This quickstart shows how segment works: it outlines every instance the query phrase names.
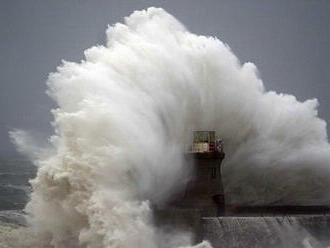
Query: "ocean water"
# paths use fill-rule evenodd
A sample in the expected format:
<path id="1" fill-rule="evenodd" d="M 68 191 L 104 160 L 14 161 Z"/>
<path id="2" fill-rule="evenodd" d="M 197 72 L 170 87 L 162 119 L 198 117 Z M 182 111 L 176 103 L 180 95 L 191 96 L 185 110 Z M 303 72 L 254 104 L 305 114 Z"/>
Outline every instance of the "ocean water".
<path id="1" fill-rule="evenodd" d="M 22 210 L 28 200 L 29 195 L 31 188 L 29 181 L 31 178 L 35 177 L 36 173 L 36 168 L 30 161 L 22 159 L 16 158 L 12 158 L 8 159 L 0 158 L 0 211 L 17 210 Z M 0 219 L 3 214 L 0 213 Z"/>

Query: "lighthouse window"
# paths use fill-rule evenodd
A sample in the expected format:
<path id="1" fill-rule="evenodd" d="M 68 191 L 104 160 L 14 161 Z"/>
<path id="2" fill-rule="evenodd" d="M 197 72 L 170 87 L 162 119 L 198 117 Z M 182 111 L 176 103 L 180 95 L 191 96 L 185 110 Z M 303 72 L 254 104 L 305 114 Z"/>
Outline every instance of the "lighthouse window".
<path id="1" fill-rule="evenodd" d="M 211 178 L 214 179 L 216 178 L 216 168 L 213 167 L 211 171 Z"/>

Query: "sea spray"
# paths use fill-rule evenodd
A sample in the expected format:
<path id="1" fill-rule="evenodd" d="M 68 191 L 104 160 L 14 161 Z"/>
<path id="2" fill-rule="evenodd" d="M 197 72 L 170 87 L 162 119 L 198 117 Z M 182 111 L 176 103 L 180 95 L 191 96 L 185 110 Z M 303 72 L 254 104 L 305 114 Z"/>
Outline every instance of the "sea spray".
<path id="1" fill-rule="evenodd" d="M 151 204 L 166 204 L 167 199 L 184 185 L 189 176 L 189 164 L 185 164 L 183 157 L 185 144 L 191 142 L 192 130 L 215 130 L 225 143 L 226 159 L 223 170 L 224 184 L 227 202 L 258 204 L 329 202 L 329 168 L 330 156 L 325 122 L 317 117 L 317 100 L 298 102 L 294 96 L 265 91 L 254 64 L 250 63 L 241 64 L 227 45 L 216 38 L 194 35 L 171 15 L 159 8 L 151 8 L 141 11 L 137 11 L 125 19 L 125 24 L 119 23 L 108 28 L 106 45 L 95 46 L 85 51 L 85 59 L 80 63 L 64 62 L 48 79 L 48 93 L 59 106 L 53 110 L 55 134 L 50 138 L 53 154 L 36 159 L 39 168 L 37 176 L 32 182 L 33 192 L 26 208 L 31 226 L 40 239 L 54 247 L 171 247 L 171 243 L 164 244 L 153 226 Z M 26 145 L 16 131 L 10 135 L 19 142 L 22 150 Z M 183 236 L 181 244 L 176 240 L 173 244 L 184 247 L 190 245 Z M 210 245 L 204 241 L 201 247 Z"/>

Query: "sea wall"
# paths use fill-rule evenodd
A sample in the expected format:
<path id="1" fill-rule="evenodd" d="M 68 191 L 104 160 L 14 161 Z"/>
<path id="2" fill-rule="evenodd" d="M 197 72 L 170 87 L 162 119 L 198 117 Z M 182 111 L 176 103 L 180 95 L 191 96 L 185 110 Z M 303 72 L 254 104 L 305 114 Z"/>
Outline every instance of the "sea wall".
<path id="1" fill-rule="evenodd" d="M 254 216 L 242 216 L 206 217 L 201 220 L 201 235 L 205 240 L 209 240 L 215 248 L 229 248 L 233 247 L 238 248 L 247 248 L 251 247 L 256 248 L 295 248 L 299 247 L 310 248 L 315 248 L 328 247 L 330 244 L 330 215 L 299 215 L 295 216 L 262 216 L 258 217 Z"/>

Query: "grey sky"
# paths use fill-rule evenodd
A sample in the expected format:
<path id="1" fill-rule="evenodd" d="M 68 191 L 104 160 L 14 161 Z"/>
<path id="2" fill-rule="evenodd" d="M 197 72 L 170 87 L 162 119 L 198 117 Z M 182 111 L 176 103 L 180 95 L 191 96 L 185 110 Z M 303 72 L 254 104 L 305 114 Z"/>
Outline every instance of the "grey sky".
<path id="1" fill-rule="evenodd" d="M 183 0 L 177 1 L 161 0 L 34 0 L 2 0 L 0 4 L 0 116 L 0 157 L 14 153 L 14 147 L 9 143 L 8 130 L 15 128 L 30 130 L 46 135 L 51 132 L 50 122 L 52 118 L 49 111 L 54 104 L 45 93 L 46 87 L 45 82 L 49 72 L 55 71 L 61 60 L 80 61 L 83 57 L 83 50 L 97 44 L 103 44 L 105 37 L 104 33 L 107 25 L 120 21 L 134 10 L 153 6 L 162 7 L 182 21 L 188 29 L 194 33 L 215 36 L 227 43 L 242 62 L 251 61 L 256 64 L 267 89 L 296 95 L 299 100 L 305 100 L 309 98 L 318 98 L 320 102 L 319 115 L 328 122 L 330 121 L 330 31 L 330 1 L 326 0 L 240 0 Z"/>

